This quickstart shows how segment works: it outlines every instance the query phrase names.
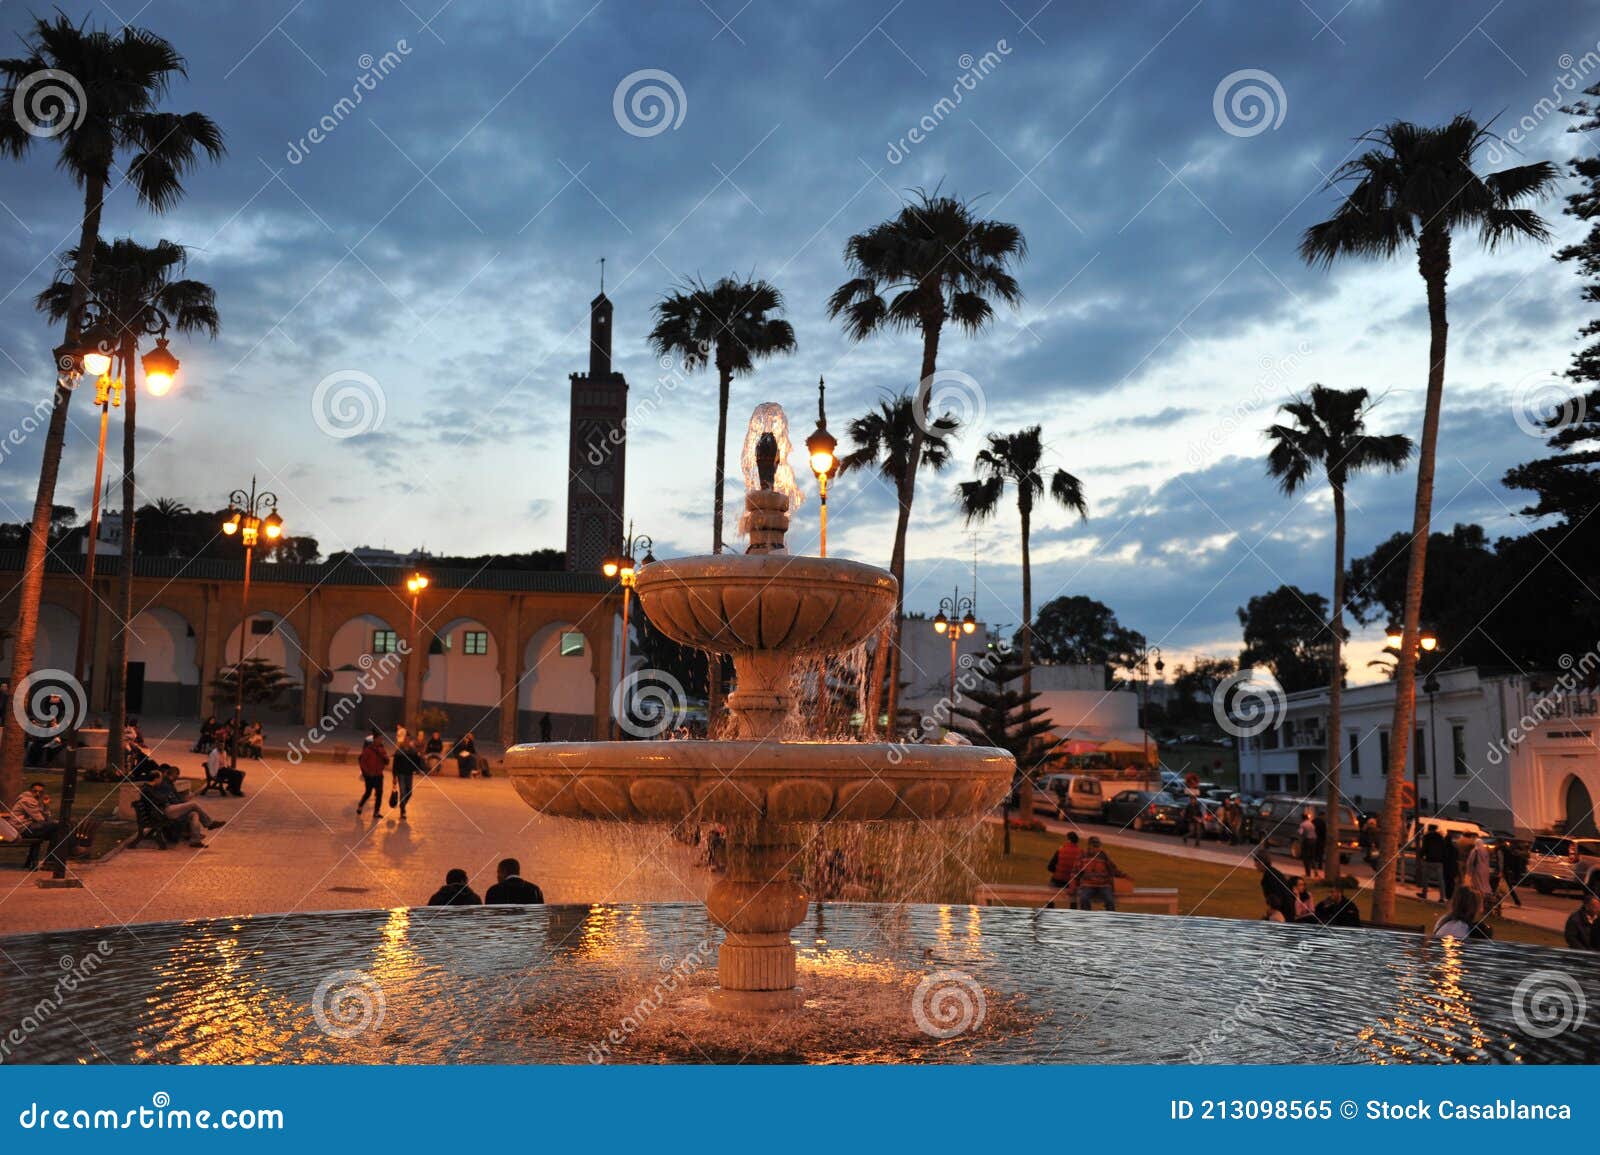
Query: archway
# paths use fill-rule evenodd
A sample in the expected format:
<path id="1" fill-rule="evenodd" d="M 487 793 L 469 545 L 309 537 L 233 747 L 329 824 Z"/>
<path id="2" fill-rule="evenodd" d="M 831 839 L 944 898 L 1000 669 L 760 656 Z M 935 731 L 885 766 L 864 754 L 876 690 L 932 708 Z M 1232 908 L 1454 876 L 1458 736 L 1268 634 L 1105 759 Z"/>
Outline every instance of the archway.
<path id="1" fill-rule="evenodd" d="M 126 691 L 129 714 L 181 718 L 198 716 L 202 707 L 195 631 L 187 619 L 176 611 L 162 607 L 144 609 L 136 615 L 129 630 Z"/>
<path id="2" fill-rule="evenodd" d="M 346 620 L 332 636 L 326 668 L 331 672 L 323 693 L 320 715 L 345 719 L 349 725 L 364 730 L 373 727 L 392 732 L 403 711 L 405 658 L 398 648 L 407 635 L 378 615 L 365 614 Z"/>
<path id="3" fill-rule="evenodd" d="M 1564 793 L 1564 804 L 1565 830 L 1567 834 L 1579 837 L 1600 837 L 1600 830 L 1597 825 L 1592 796 L 1584 782 L 1574 774 L 1568 779 Z"/>
<path id="4" fill-rule="evenodd" d="M 479 735 L 498 735 L 503 692 L 500 667 L 500 651 L 498 639 L 486 624 L 474 618 L 464 617 L 452 620 L 429 636 L 427 664 L 422 685 L 422 706 L 441 709 L 449 715 L 449 731 L 456 734 L 470 730 Z"/>
<path id="5" fill-rule="evenodd" d="M 57 669 L 71 672 L 75 658 L 79 625 L 79 617 L 77 613 L 61 605 L 47 601 L 40 604 L 33 670 Z M 5 640 L 3 661 L 0 661 L 0 673 L 9 679 L 16 640 L 14 636 Z"/>
<path id="6" fill-rule="evenodd" d="M 517 739 L 531 741 L 542 739 L 541 720 L 547 713 L 550 718 L 550 737 L 557 741 L 595 738 L 595 675 L 591 639 L 573 623 L 548 623 L 528 640 L 523 653 L 523 672 L 517 691 L 518 714 Z"/>
<path id="7" fill-rule="evenodd" d="M 251 611 L 246 622 L 234 626 L 225 641 L 221 656 L 221 670 L 229 670 L 240 660 L 240 637 L 242 629 L 248 629 L 244 639 L 243 658 L 263 660 L 279 667 L 290 684 L 272 706 L 263 707 L 245 706 L 245 716 L 283 723 L 297 723 L 301 715 L 303 646 L 296 631 L 287 619 L 271 610 Z M 208 712 L 215 712 L 219 717 L 232 714 L 233 703 L 214 699 Z M 213 693 L 208 686 L 200 697 L 211 698 Z"/>

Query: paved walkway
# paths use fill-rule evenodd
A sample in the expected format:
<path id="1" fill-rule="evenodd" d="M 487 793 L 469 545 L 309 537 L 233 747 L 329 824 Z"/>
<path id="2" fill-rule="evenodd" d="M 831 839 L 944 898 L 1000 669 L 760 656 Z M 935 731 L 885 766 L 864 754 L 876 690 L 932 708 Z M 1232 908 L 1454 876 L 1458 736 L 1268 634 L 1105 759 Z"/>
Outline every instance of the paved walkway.
<path id="1" fill-rule="evenodd" d="M 1069 823 L 1050 819 L 1041 814 L 1037 818 L 1051 831 L 1063 835 L 1070 830 L 1078 830 L 1082 836 L 1097 834 L 1105 844 L 1134 847 L 1192 860 L 1239 868 L 1254 873 L 1255 868 L 1250 858 L 1252 848 L 1244 845 L 1231 846 L 1220 842 L 1206 842 L 1200 847 L 1184 844 L 1176 835 L 1116 829 L 1097 823 Z M 1540 896 L 1530 887 L 1521 887 L 1518 892 L 1524 904 L 1519 908 L 1508 900 L 1500 907 L 1500 916 L 1508 920 L 1560 933 L 1577 901 L 1564 895 Z M 1356 878 L 1363 890 L 1370 889 L 1374 872 L 1362 861 L 1347 864 L 1346 871 Z M 1280 854 L 1277 863 L 1295 878 L 1301 873 L 1298 862 Z M 1402 883 L 1399 894 L 1414 898 L 1415 886 Z"/>
<path id="2" fill-rule="evenodd" d="M 659 827 L 629 828 L 545 818 L 528 808 L 506 778 L 418 777 L 407 823 L 386 805 L 382 820 L 354 814 L 361 784 L 355 765 L 307 762 L 297 766 L 270 759 L 248 764 L 244 798 L 201 799 L 208 814 L 228 822 L 199 850 L 182 845 L 159 851 L 149 842 L 93 863 L 74 864 L 85 885 L 80 889 L 40 889 L 37 873 L 0 869 L 0 935 L 50 929 L 296 911 L 424 905 L 451 867 L 467 869 L 479 895 L 495 880 L 495 865 L 502 857 L 519 857 L 525 877 L 539 884 L 551 903 L 699 899 L 710 882 L 708 872 L 694 865 L 692 853 Z M 156 757 L 188 767 L 188 740 L 172 740 L 155 749 Z"/>

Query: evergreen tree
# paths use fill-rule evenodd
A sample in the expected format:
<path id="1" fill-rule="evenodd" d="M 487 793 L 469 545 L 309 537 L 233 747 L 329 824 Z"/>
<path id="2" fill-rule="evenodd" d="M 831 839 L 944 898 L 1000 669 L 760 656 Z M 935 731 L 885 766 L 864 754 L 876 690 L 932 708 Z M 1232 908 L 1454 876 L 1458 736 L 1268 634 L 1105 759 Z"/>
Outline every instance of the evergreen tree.
<path id="1" fill-rule="evenodd" d="M 976 745 L 998 747 L 1011 753 L 1016 759 L 1012 791 L 1019 797 L 1024 819 L 1031 817 L 1031 788 L 1025 788 L 1033 771 L 1042 763 L 1050 745 L 1044 738 L 1051 730 L 1047 709 L 1035 705 L 1039 692 L 1023 688 L 1025 667 L 1019 652 L 1008 647 L 990 650 L 982 662 L 983 677 L 969 668 L 966 679 L 958 676 L 959 696 L 951 711 L 950 728 Z M 1004 853 L 1010 854 L 1009 823 L 1005 824 Z"/>

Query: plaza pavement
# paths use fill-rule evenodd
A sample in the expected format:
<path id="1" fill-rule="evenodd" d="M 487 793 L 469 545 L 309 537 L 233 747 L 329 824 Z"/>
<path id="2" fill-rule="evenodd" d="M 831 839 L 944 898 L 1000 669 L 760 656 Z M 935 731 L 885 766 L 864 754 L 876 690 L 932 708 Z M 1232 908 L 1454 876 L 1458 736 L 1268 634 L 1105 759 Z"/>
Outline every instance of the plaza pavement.
<path id="1" fill-rule="evenodd" d="M 519 857 L 524 877 L 538 884 L 549 902 L 616 902 L 699 899 L 711 882 L 707 870 L 695 864 L 692 850 L 668 838 L 663 828 L 579 823 L 539 816 L 521 800 L 506 777 L 460 779 L 450 763 L 447 774 L 418 777 L 407 823 L 385 804 L 382 820 L 354 813 L 362 788 L 355 764 L 306 761 L 296 766 L 272 756 L 246 763 L 245 798 L 200 799 L 210 817 L 227 820 L 201 850 L 181 844 L 158 851 L 150 841 L 91 863 L 74 863 L 82 889 L 44 889 L 35 884 L 44 874 L 0 869 L 0 935 L 44 930 L 316 910 L 421 906 L 442 883 L 447 869 L 464 868 L 480 896 L 495 879 L 495 866 L 502 857 Z M 161 742 L 152 753 L 191 772 L 198 757 L 188 752 L 189 737 Z"/>

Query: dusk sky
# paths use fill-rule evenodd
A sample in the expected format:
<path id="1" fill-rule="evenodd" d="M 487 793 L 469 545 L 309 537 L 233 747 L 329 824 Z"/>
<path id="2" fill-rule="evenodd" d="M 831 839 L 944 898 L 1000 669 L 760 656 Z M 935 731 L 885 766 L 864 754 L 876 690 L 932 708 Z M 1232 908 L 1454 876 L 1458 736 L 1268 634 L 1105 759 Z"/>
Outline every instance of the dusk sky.
<path id="1" fill-rule="evenodd" d="M 587 307 L 606 257 L 606 290 L 616 304 L 616 363 L 632 385 L 627 511 L 661 556 L 709 550 L 715 374 L 676 378 L 647 348 L 651 304 L 678 280 L 754 272 L 783 290 L 799 348 L 735 382 L 729 425 L 736 438 L 756 402 L 776 400 L 808 431 L 822 374 L 833 428 L 916 381 L 920 344 L 913 334 L 852 344 L 825 312 L 848 236 L 894 214 L 909 189 L 938 187 L 1025 231 L 1024 302 L 975 338 L 947 330 L 939 357 L 967 427 L 947 475 L 921 477 L 909 543 L 907 608 L 926 611 L 971 575 L 974 544 L 951 499 L 985 433 L 1042 423 L 1053 461 L 1083 479 L 1090 520 L 1044 511 L 1034 531 L 1035 607 L 1064 592 L 1095 596 L 1175 657 L 1238 654 L 1236 606 L 1284 582 L 1330 590 L 1332 507 L 1325 486 L 1288 500 L 1265 477 L 1263 431 L 1279 402 L 1314 382 L 1381 393 L 1374 429 L 1419 435 L 1429 332 L 1415 259 L 1310 270 L 1295 254 L 1301 231 L 1337 205 L 1324 183 L 1365 131 L 1396 117 L 1430 124 L 1467 110 L 1518 139 L 1494 168 L 1593 148 L 1550 103 L 1600 80 L 1600 24 L 1577 3 L 1504 0 L 1100 3 L 1035 0 L 781 4 L 768 0 L 484 4 L 435 0 L 120 2 L 62 9 L 116 29 L 125 19 L 169 37 L 189 60 L 165 107 L 208 112 L 227 132 L 228 159 L 193 171 L 183 203 L 158 219 L 115 190 L 102 233 L 188 245 L 190 274 L 217 287 L 222 336 L 172 341 L 184 371 L 171 396 L 140 402 L 139 492 L 213 509 L 254 474 L 278 495 L 291 532 L 315 535 L 325 553 L 362 544 L 465 554 L 563 547 L 568 373 L 586 368 Z M 1524 428 L 1542 384 L 1565 368 L 1586 311 L 1574 274 L 1533 243 L 1488 255 L 1462 237 L 1451 282 L 1451 340 L 1434 523 L 1482 522 L 1493 537 L 1527 528 L 1500 476 L 1544 449 Z M 48 389 L 54 331 L 31 308 L 75 234 L 82 203 L 45 142 L 0 170 L 0 421 L 12 430 Z M 831 552 L 887 566 L 893 531 L 892 490 L 867 476 L 841 481 L 830 503 Z M 979 617 L 1013 628 L 1021 616 L 1016 510 L 1011 506 L 977 537 Z M 1360 479 L 1351 491 L 1351 556 L 1410 524 L 1414 473 Z M 88 511 L 94 462 L 92 403 L 77 397 L 57 501 Z M 37 482 L 41 432 L 0 463 L 0 521 L 25 521 Z M 0 33 L 14 46 L 32 11 L 15 1 L 0 6 Z M 792 548 L 814 549 L 815 494 L 797 514 Z M 1544 205 L 1559 244 L 1579 231 L 1556 200 Z M 367 406 L 328 411 L 346 387 Z"/>

